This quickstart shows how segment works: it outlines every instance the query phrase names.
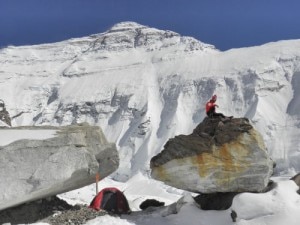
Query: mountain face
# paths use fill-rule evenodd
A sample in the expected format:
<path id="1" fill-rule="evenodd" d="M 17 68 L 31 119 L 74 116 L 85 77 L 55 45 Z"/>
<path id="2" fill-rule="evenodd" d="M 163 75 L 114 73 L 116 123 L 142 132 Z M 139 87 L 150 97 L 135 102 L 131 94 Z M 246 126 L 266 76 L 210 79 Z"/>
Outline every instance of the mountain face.
<path id="1" fill-rule="evenodd" d="M 172 31 L 164 31 L 144 26 L 131 22 L 125 22 L 116 25 L 106 32 L 82 38 L 73 39 L 57 43 L 31 46 L 15 47 L 11 46 L 0 50 L 0 98 L 4 100 L 7 110 L 13 118 L 12 126 L 27 125 L 66 125 L 83 122 L 101 126 L 105 135 L 111 143 L 116 141 L 122 163 L 115 177 L 120 180 L 125 180 L 139 170 L 148 171 L 150 158 L 160 152 L 168 139 L 179 134 L 189 134 L 205 117 L 204 105 L 213 94 L 218 94 L 218 111 L 236 117 L 246 117 L 250 119 L 254 127 L 260 132 L 273 159 L 277 164 L 277 172 L 282 172 L 288 168 L 300 170 L 300 90 L 300 40 L 283 41 L 250 48 L 234 49 L 222 52 L 211 45 L 203 43 L 191 37 L 184 37 Z"/>

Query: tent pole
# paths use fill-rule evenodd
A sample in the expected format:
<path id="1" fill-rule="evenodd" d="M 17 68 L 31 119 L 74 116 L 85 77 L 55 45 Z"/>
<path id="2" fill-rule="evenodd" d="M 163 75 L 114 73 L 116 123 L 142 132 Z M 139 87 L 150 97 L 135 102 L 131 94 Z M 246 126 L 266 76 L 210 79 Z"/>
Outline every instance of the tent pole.
<path id="1" fill-rule="evenodd" d="M 95 177 L 96 183 L 96 195 L 99 193 L 98 184 L 100 178 L 100 174 L 98 172 Z"/>

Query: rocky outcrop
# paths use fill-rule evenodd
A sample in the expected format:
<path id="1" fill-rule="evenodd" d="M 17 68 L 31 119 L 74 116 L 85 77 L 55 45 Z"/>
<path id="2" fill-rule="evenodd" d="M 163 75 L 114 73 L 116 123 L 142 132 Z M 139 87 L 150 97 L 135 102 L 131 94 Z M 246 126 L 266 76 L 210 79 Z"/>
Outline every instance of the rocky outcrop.
<path id="1" fill-rule="evenodd" d="M 9 126 L 11 126 L 11 119 L 8 112 L 9 111 L 3 110 L 1 111 L 0 112 L 0 120 L 2 121 Z"/>
<path id="2" fill-rule="evenodd" d="M 21 135 L 19 139 L 0 147 L 0 210 L 26 202 L 54 195 L 82 187 L 90 184 L 94 182 L 96 173 L 99 173 L 101 178 L 106 177 L 117 169 L 119 164 L 119 159 L 115 144 L 108 143 L 100 128 L 86 124 L 81 124 L 63 127 L 34 127 L 4 128 L 0 129 L 2 135 L 9 134 L 5 136 L 9 139 L 12 134 L 24 135 L 24 131 L 27 136 L 33 133 L 32 138 L 22 139 Z M 52 136 L 42 138 L 37 135 L 39 133 L 52 133 Z"/>
<path id="3" fill-rule="evenodd" d="M 297 174 L 290 179 L 291 180 L 292 180 L 296 183 L 299 188 L 297 192 L 299 195 L 300 193 L 300 173 Z"/>
<path id="4" fill-rule="evenodd" d="M 141 203 L 139 207 L 141 210 L 145 210 L 151 207 L 160 207 L 165 205 L 165 203 L 163 202 L 161 202 L 155 199 L 147 199 Z"/>
<path id="5" fill-rule="evenodd" d="M 251 125 L 247 118 L 235 118 L 227 121 L 216 119 L 205 118 L 190 135 L 180 135 L 169 140 L 164 147 L 163 151 L 151 159 L 152 177 L 174 187 L 194 192 L 206 193 L 223 192 L 241 192 L 245 191 L 258 192 L 262 191 L 267 185 L 273 170 L 273 163 L 268 154 L 261 136 Z"/>
<path id="6" fill-rule="evenodd" d="M 5 125 L 11 126 L 11 119 L 9 114 L 5 107 L 5 105 L 4 101 L 0 99 L 0 121 L 4 122 L 4 126 L 7 126 Z M 3 125 L 0 124 L 0 126 L 3 126 Z"/>

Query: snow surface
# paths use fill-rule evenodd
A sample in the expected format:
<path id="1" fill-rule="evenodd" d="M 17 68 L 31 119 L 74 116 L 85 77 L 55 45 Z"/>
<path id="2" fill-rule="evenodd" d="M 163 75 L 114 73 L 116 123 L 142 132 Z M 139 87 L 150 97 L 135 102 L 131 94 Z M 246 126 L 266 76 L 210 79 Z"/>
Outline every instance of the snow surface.
<path id="1" fill-rule="evenodd" d="M 187 224 L 224 225 L 231 224 L 248 225 L 252 224 L 267 225 L 280 224 L 299 225 L 299 195 L 295 194 L 296 186 L 282 176 L 293 175 L 300 170 L 300 113 L 299 109 L 300 89 L 300 40 L 281 41 L 248 48 L 234 49 L 222 52 L 209 45 L 189 37 L 183 37 L 173 31 L 163 31 L 133 23 L 127 22 L 116 25 L 107 32 L 57 43 L 32 46 L 15 47 L 11 46 L 0 50 L 0 82 L 1 98 L 5 101 L 8 112 L 15 117 L 12 122 L 13 126 L 30 125 L 67 125 L 80 122 L 87 122 L 101 127 L 108 140 L 116 143 L 119 151 L 121 165 L 116 173 L 100 182 L 100 187 L 116 186 L 120 188 L 129 199 L 131 208 L 136 212 L 140 203 L 147 198 L 155 198 L 169 204 L 189 193 L 166 186 L 149 178 L 149 160 L 161 150 L 169 138 L 179 134 L 189 134 L 205 116 L 204 107 L 206 101 L 214 94 L 218 94 L 218 111 L 237 117 L 246 117 L 250 119 L 254 127 L 262 134 L 269 152 L 277 164 L 275 174 L 278 187 L 266 194 L 253 194 L 245 193 L 237 196 L 232 207 L 238 212 L 239 220 L 235 223 L 231 222 L 230 210 L 220 211 L 202 211 L 186 196 L 186 202 L 178 214 L 162 217 L 160 212 L 147 213 L 135 212 L 128 216 L 119 218 L 107 216 L 96 219 L 89 224 Z M 88 204 L 95 194 L 95 186 L 91 185 L 59 196 L 71 203 L 78 202 Z M 4 141 L 4 137 L 0 136 L 0 141 Z"/>
<path id="2" fill-rule="evenodd" d="M 278 184 L 274 189 L 266 193 L 242 193 L 237 195 L 233 201 L 232 207 L 227 210 L 218 211 L 212 210 L 201 210 L 194 202 L 190 193 L 182 192 L 176 197 L 183 196 L 185 203 L 177 214 L 166 215 L 166 209 L 151 211 L 135 211 L 128 215 L 123 215 L 119 217 L 107 215 L 96 218 L 85 224 L 92 225 L 104 224 L 121 225 L 127 224 L 144 225 L 181 225 L 183 224 L 196 225 L 281 225 L 285 224 L 292 225 L 298 225 L 300 220 L 300 195 L 296 193 L 299 187 L 292 181 L 285 177 L 273 177 L 272 180 Z M 146 181 L 143 177 L 138 175 L 138 177 L 125 183 L 119 183 L 107 178 L 100 183 L 101 187 L 113 186 L 123 190 L 130 203 L 130 207 L 135 210 L 138 205 L 136 201 L 141 202 L 146 198 L 154 198 L 163 202 L 170 197 L 166 189 L 160 193 L 157 192 L 158 188 L 162 190 L 167 187 L 156 181 L 150 180 Z M 65 200 L 70 200 L 69 203 L 74 203 L 89 204 L 92 198 L 95 194 L 95 186 L 91 185 L 59 196 Z M 238 216 L 236 222 L 233 222 L 230 215 L 232 210 L 235 210 Z M 126 188 L 136 184 L 135 179 L 139 181 L 141 185 L 137 185 L 134 189 L 130 190 Z M 143 199 L 137 199 L 140 194 Z"/>
<path id="3" fill-rule="evenodd" d="M 47 130 L 39 129 L 41 130 L 23 129 L 0 129 L 0 146 L 4 146 L 16 141 L 24 139 L 37 140 L 43 140 L 55 137 L 57 130 Z"/>

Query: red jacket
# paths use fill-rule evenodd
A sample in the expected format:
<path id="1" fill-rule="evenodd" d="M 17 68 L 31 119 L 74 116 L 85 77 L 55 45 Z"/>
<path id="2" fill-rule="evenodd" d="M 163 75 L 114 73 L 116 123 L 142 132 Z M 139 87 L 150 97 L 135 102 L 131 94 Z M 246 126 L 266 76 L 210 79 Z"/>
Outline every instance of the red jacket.
<path id="1" fill-rule="evenodd" d="M 216 104 L 212 101 L 211 100 L 207 102 L 206 105 L 206 113 L 210 111 L 211 110 L 213 110 L 214 112 Z"/>

